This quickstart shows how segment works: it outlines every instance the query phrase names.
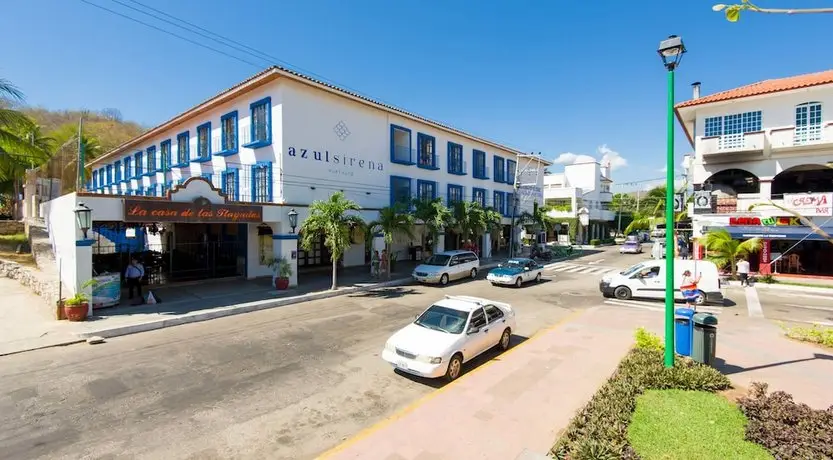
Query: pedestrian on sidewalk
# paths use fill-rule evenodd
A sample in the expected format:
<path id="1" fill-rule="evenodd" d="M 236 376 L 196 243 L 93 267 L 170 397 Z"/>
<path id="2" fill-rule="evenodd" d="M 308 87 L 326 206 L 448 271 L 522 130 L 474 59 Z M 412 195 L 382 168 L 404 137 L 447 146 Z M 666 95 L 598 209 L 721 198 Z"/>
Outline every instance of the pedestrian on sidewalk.
<path id="1" fill-rule="evenodd" d="M 741 286 L 749 286 L 749 281 L 750 265 L 748 261 L 741 257 L 737 263 L 737 272 L 740 278 Z"/>
<path id="2" fill-rule="evenodd" d="M 384 249 L 381 254 L 380 264 L 381 266 L 381 273 L 387 273 L 388 269 L 388 260 L 387 251 L 388 250 Z"/>
<path id="3" fill-rule="evenodd" d="M 378 250 L 374 250 L 371 259 L 371 278 L 379 278 L 380 274 L 380 256 Z"/>
<path id="4" fill-rule="evenodd" d="M 686 306 L 696 312 L 696 300 L 699 294 L 698 289 L 698 284 L 700 280 L 700 275 L 693 277 L 690 270 L 686 270 L 683 272 L 683 276 L 680 287 L 681 292 L 686 302 Z"/>
<path id="5" fill-rule="evenodd" d="M 125 271 L 125 281 L 128 288 L 128 301 L 133 299 L 134 286 L 138 294 L 138 299 L 136 304 L 144 303 L 144 299 L 142 294 L 141 283 L 145 273 L 144 268 L 134 256 Z"/>

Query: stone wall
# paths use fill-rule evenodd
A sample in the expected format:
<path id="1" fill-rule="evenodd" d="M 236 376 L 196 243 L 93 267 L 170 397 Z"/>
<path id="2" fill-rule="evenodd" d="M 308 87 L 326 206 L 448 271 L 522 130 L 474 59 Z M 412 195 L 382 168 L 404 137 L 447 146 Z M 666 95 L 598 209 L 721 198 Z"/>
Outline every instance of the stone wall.
<path id="1" fill-rule="evenodd" d="M 22 285 L 28 287 L 31 291 L 40 296 L 44 299 L 44 304 L 35 307 L 49 308 L 54 312 L 54 306 L 59 298 L 59 283 L 55 276 L 50 276 L 33 267 L 28 267 L 15 262 L 7 261 L 0 258 L 0 275 L 12 279 L 16 280 Z M 29 306 L 19 306 L 24 308 Z"/>
<path id="2" fill-rule="evenodd" d="M 10 235 L 15 234 L 24 233 L 25 227 L 24 223 L 20 221 L 12 220 L 0 220 L 0 235 Z"/>

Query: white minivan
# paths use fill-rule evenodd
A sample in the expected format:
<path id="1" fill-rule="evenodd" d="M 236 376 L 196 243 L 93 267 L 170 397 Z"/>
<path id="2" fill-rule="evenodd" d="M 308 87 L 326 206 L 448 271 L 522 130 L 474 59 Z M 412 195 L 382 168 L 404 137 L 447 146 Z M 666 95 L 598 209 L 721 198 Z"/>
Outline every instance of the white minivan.
<path id="1" fill-rule="evenodd" d="M 472 251 L 456 250 L 436 253 L 415 268 L 412 275 L 415 280 L 422 283 L 438 283 L 445 286 L 449 281 L 467 277 L 476 278 L 480 265 L 478 256 Z"/>
<path id="2" fill-rule="evenodd" d="M 617 274 L 607 274 L 600 280 L 600 290 L 604 297 L 614 297 L 621 300 L 635 298 L 664 299 L 666 287 L 666 262 L 662 260 L 651 260 L 635 265 Z M 680 288 L 684 270 L 689 270 L 694 277 L 701 276 L 698 285 L 698 295 L 695 302 L 698 306 L 709 303 L 722 305 L 723 299 L 718 270 L 715 264 L 709 261 L 701 260 L 690 260 L 674 259 L 674 283 L 675 299 L 683 300 Z"/>

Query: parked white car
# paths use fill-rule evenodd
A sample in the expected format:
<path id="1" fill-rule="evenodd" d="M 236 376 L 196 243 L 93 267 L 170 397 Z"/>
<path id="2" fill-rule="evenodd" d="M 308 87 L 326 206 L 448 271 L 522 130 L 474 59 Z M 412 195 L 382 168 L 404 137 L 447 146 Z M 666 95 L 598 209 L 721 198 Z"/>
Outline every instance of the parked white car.
<path id="1" fill-rule="evenodd" d="M 444 377 L 451 382 L 461 375 L 463 363 L 467 362 L 488 350 L 496 346 L 503 351 L 509 348 L 511 335 L 516 326 L 515 313 L 509 304 L 471 296 L 446 296 L 419 315 L 414 322 L 395 333 L 386 343 L 381 357 L 397 369 L 415 375 L 428 378 Z"/>
<path id="2" fill-rule="evenodd" d="M 480 265 L 479 257 L 473 252 L 460 250 L 436 253 L 414 269 L 412 276 L 416 281 L 423 283 L 438 283 L 445 286 L 449 281 L 467 277 L 476 278 Z"/>

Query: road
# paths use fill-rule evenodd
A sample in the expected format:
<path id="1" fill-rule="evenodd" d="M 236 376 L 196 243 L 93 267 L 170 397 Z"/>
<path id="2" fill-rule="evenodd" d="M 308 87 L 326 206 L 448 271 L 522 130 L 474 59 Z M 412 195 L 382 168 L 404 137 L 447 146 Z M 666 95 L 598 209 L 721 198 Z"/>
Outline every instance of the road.
<path id="1" fill-rule="evenodd" d="M 519 313 L 515 343 L 558 321 L 574 310 L 600 304 L 597 282 L 601 273 L 616 268 L 617 254 L 607 251 L 576 259 L 585 267 L 577 271 L 548 272 L 544 282 L 519 289 L 492 286 L 484 280 L 458 282 L 448 287 L 410 286 L 351 295 L 116 338 L 97 346 L 80 345 L 40 350 L 1 358 L 0 451 L 4 459 L 43 458 L 254 458 L 291 459 L 311 458 L 435 389 L 438 383 L 400 376 L 378 357 L 386 338 L 443 294 L 477 295 L 511 303 Z"/>

